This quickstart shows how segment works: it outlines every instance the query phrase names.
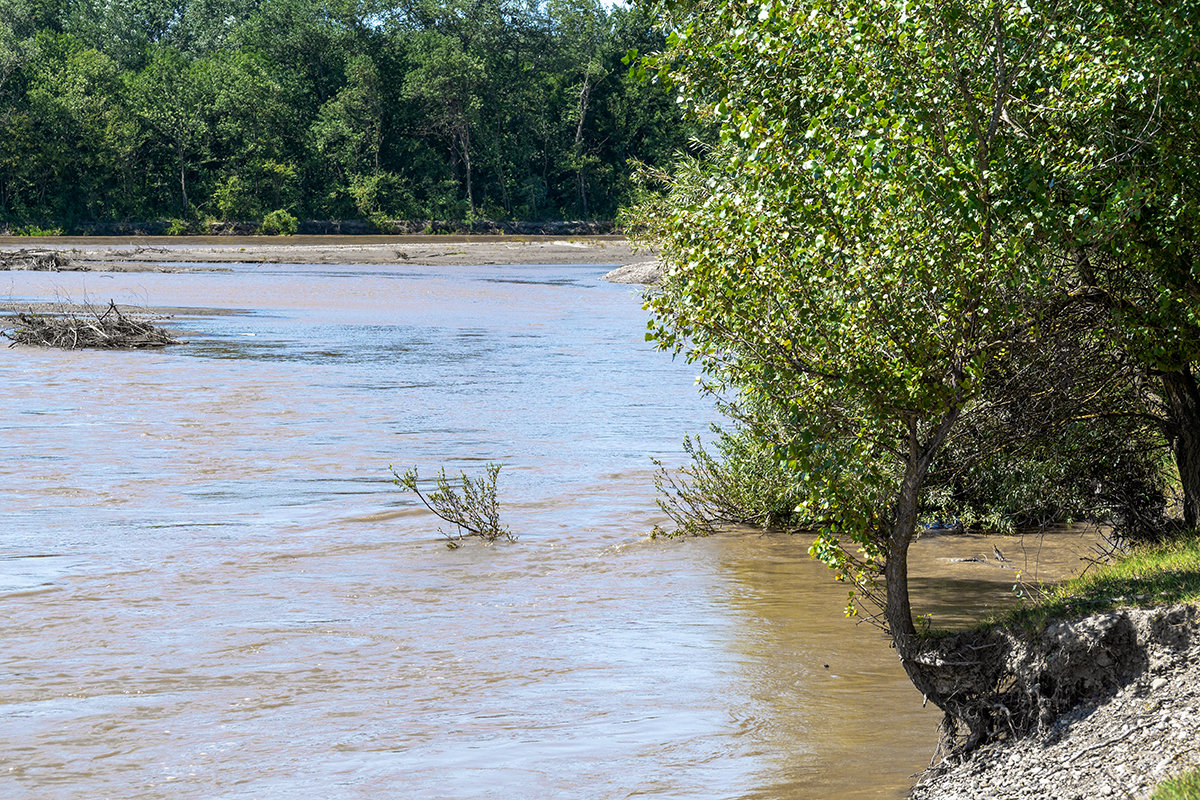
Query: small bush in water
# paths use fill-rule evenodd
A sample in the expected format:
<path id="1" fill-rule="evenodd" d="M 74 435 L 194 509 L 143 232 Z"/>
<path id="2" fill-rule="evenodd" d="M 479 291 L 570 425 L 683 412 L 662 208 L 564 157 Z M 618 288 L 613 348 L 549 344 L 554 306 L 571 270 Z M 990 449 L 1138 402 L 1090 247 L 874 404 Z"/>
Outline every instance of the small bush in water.
<path id="1" fill-rule="evenodd" d="M 298 219 L 284 209 L 278 209 L 268 213 L 264 218 L 261 225 L 261 233 L 268 235 L 294 235 L 298 229 Z"/>
<path id="2" fill-rule="evenodd" d="M 773 445 L 748 427 L 740 425 L 730 429 L 712 427 L 717 436 L 715 451 L 706 450 L 698 438 L 684 437 L 683 448 L 692 461 L 675 472 L 666 470 L 660 461 L 653 460 L 659 470 L 653 479 L 659 495 L 656 501 L 660 508 L 674 523 L 674 531 L 668 531 L 656 526 L 653 535 L 710 535 L 727 525 L 750 525 L 765 529 L 796 530 L 808 521 L 795 511 L 801 500 L 792 490 L 792 476 Z"/>
<path id="3" fill-rule="evenodd" d="M 450 540 L 449 545 L 453 550 L 466 535 L 477 536 L 488 543 L 502 537 L 513 542 L 517 539 L 499 520 L 496 486 L 501 465 L 488 462 L 484 476 L 472 479 L 460 472 L 460 487 L 456 488 L 447 477 L 444 468 L 439 469 L 434 491 L 426 494 L 420 489 L 417 468 L 412 468 L 401 474 L 389 466 L 397 485 L 415 493 L 422 504 L 441 519 L 456 526 L 457 532 L 453 534 L 441 531 Z"/>

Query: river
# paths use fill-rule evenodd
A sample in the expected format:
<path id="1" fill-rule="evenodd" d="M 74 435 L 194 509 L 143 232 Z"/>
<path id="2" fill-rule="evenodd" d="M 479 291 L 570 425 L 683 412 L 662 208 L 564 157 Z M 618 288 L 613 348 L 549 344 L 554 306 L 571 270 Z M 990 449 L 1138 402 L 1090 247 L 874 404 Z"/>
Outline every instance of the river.
<path id="1" fill-rule="evenodd" d="M 7 798 L 587 798 L 901 798 L 932 752 L 938 713 L 922 705 L 878 631 L 841 618 L 846 595 L 797 538 L 741 532 L 698 540 L 652 540 L 646 533 L 657 521 L 650 457 L 678 465 L 682 435 L 704 432 L 714 413 L 694 388 L 695 368 L 651 349 L 637 291 L 600 282 L 597 266 L 498 266 L 480 267 L 236 265 L 230 270 L 176 273 L 0 273 L 0 297 L 11 301 L 88 300 L 173 308 L 187 344 L 153 352 L 1 350 L 0 594 L 5 620 L 0 669 L 0 796 Z M 499 461 L 501 513 L 520 541 L 447 549 L 435 519 L 393 485 L 388 465 L 479 474 L 485 461 Z M 938 608 L 952 615 L 1002 590 L 1010 575 L 966 573 Z M 991 545 L 967 538 L 916 557 L 915 579 Z"/>

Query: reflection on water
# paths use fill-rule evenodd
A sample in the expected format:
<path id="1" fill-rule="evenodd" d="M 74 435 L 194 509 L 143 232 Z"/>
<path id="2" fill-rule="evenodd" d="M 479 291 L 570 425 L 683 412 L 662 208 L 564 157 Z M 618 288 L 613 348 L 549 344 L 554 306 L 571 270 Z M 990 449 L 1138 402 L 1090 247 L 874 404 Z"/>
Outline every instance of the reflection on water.
<path id="1" fill-rule="evenodd" d="M 0 580 L 6 623 L 0 665 L 0 795 L 7 798 L 584 797 L 760 798 L 899 797 L 931 751 L 937 715 L 921 706 L 879 633 L 839 618 L 845 594 L 805 553 L 807 542 L 780 536 L 732 535 L 689 541 L 652 541 L 643 536 L 656 520 L 648 457 L 677 461 L 681 435 L 704 430 L 712 412 L 695 394 L 691 368 L 648 349 L 637 293 L 596 281 L 604 267 L 415 268 L 272 265 L 180 274 L 11 273 L 0 277 L 0 293 L 18 301 L 96 297 L 187 310 L 172 323 L 188 331 L 189 344 L 152 353 L 1 350 L 0 499 L 6 514 Z M 434 520 L 393 485 L 387 466 L 478 470 L 488 459 L 504 462 L 500 491 L 506 520 L 521 537 L 515 545 L 443 547 Z"/>

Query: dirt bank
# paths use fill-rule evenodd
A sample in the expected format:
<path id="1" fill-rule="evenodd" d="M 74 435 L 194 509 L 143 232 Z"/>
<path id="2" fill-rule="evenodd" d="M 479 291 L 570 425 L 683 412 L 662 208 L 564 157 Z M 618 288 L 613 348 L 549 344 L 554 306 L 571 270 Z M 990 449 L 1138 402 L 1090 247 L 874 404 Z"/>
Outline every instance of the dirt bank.
<path id="1" fill-rule="evenodd" d="M 137 237 L 119 240 L 81 237 L 29 238 L 0 236 L 0 253 L 11 256 L 0 263 L 18 264 L 20 252 L 56 252 L 69 263 L 57 268 L 102 271 L 171 271 L 218 268 L 222 265 L 238 263 L 362 264 L 403 264 L 447 266 L 503 264 L 579 264 L 624 265 L 647 260 L 645 255 L 635 255 L 625 237 L 611 236 L 580 237 L 434 236 L 372 236 L 350 237 L 297 236 L 291 237 Z"/>
<path id="2" fill-rule="evenodd" d="M 1024 798 L 1148 798 L 1157 783 L 1180 772 L 1200 766 L 1200 609 L 1191 605 L 1155 609 L 1127 610 L 1052 625 L 1042 637 L 1048 660 L 1074 661 L 1073 673 L 1092 683 L 1097 692 L 1029 735 L 980 747 L 964 764 L 930 770 L 914 788 L 911 800 L 996 800 Z"/>

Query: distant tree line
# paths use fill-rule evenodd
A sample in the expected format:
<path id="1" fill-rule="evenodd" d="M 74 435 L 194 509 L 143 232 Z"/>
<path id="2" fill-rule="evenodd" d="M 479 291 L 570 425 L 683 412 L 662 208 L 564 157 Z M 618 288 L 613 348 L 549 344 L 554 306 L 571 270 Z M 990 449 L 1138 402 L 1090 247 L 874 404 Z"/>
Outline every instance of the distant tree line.
<path id="1" fill-rule="evenodd" d="M 663 43 L 644 10 L 606 9 L 595 0 L 401 0 L 128 0 L 0 0 L 0 222 L 9 225 L 164 218 L 257 220 L 275 209 L 317 219 L 610 219 L 634 190 L 626 163 L 666 164 L 690 138 L 672 94 L 661 84 L 632 79 L 622 59 L 630 49 L 657 50 Z"/>

